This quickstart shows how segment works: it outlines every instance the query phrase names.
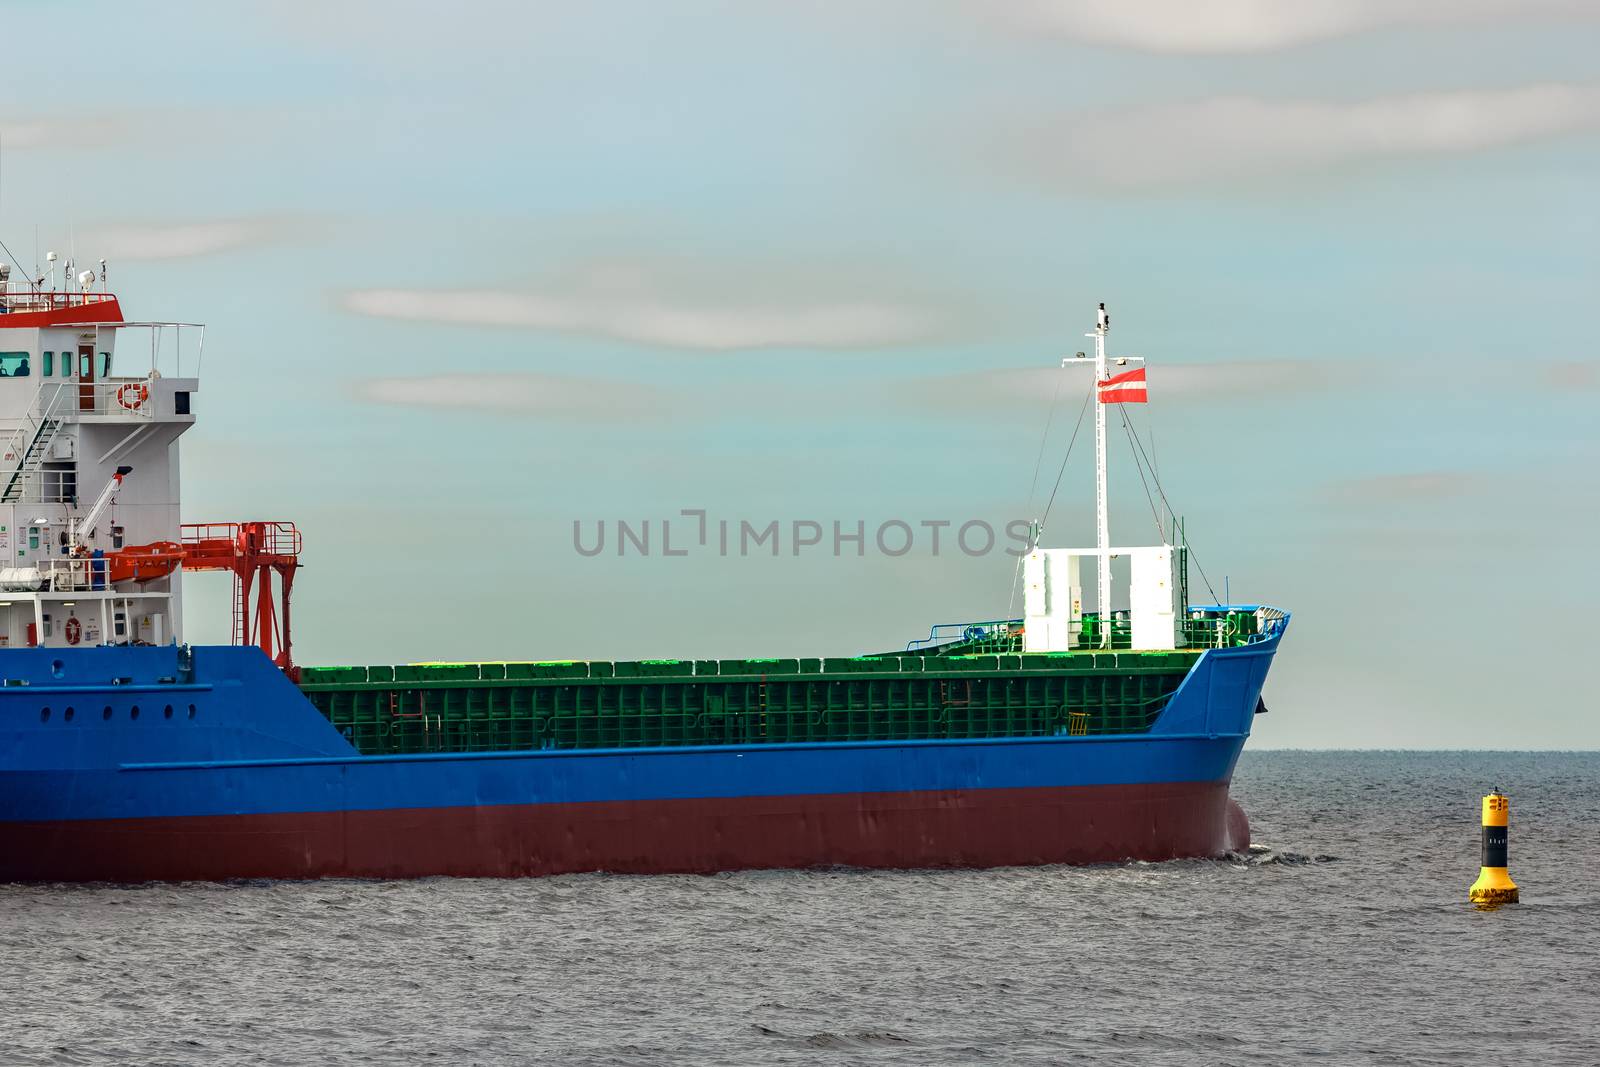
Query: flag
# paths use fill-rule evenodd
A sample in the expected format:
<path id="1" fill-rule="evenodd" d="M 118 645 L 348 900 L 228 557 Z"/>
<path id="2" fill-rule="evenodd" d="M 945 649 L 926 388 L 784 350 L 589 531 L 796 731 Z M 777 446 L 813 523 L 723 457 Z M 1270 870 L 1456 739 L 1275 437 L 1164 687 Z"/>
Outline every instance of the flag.
<path id="1" fill-rule="evenodd" d="M 1115 375 L 1097 383 L 1098 400 L 1102 403 L 1148 403 L 1145 368 L 1140 368 Z"/>

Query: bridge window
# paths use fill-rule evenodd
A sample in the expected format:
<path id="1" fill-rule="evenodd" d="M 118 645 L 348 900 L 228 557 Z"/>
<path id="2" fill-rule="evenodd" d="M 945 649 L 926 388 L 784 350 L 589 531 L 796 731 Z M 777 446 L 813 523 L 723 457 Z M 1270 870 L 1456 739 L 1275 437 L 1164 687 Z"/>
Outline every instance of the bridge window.
<path id="1" fill-rule="evenodd" d="M 60 377 L 69 378 L 72 376 L 72 366 L 73 362 L 71 358 L 72 353 L 68 352 L 62 352 L 60 363 Z"/>
<path id="2" fill-rule="evenodd" d="M 54 355 L 54 351 L 46 351 L 42 353 L 42 363 L 41 376 L 46 377 L 51 377 L 54 373 L 54 364 L 53 366 Z"/>
<path id="3" fill-rule="evenodd" d="M 110 352 L 100 352 L 101 365 L 98 377 L 105 378 L 111 376 L 111 362 L 112 358 Z"/>
<path id="4" fill-rule="evenodd" d="M 30 375 L 30 352 L 2 352 L 0 356 L 0 377 L 24 377 Z"/>

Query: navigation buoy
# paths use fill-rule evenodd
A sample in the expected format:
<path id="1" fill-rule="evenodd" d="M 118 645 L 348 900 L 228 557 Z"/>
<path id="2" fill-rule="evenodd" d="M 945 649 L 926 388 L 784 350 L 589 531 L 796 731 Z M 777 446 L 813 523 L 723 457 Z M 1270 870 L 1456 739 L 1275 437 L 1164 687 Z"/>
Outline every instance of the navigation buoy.
<path id="1" fill-rule="evenodd" d="M 1519 890 L 1507 871 L 1509 798 L 1496 791 L 1482 798 L 1482 841 L 1480 874 L 1470 890 L 1469 897 L 1472 903 L 1482 906 L 1497 906 L 1501 904 L 1519 902 Z"/>

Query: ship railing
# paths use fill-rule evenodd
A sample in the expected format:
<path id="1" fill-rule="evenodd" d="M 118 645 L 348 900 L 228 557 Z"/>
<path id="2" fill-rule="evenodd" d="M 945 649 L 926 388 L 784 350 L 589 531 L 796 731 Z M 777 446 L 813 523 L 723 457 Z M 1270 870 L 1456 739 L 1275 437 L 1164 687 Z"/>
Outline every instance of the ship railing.
<path id="1" fill-rule="evenodd" d="M 8 313 L 22 313 L 45 312 L 112 302 L 116 299 L 113 294 L 100 292 L 48 291 L 31 289 L 0 292 L 0 302 Z"/>
<path id="2" fill-rule="evenodd" d="M 44 552 L 55 550 L 55 546 L 45 545 L 31 566 L 39 575 L 37 582 L 32 584 L 31 577 L 7 579 L 18 582 L 29 581 L 31 591 L 52 591 L 58 593 L 95 592 L 110 590 L 110 559 L 105 554 L 88 556 L 45 555 Z M 143 577 L 135 579 L 142 582 L 157 576 L 165 576 L 171 567 L 157 575 L 150 570 L 145 571 Z"/>
<path id="3" fill-rule="evenodd" d="M 298 556 L 303 547 L 302 536 L 294 523 L 282 521 L 261 521 L 249 523 L 230 522 L 214 523 L 185 523 L 180 525 L 180 535 L 183 545 L 192 551 L 201 550 L 202 555 L 224 553 L 231 551 L 247 552 L 260 556 Z"/>
<path id="4" fill-rule="evenodd" d="M 1179 622 L 1176 637 L 1177 647 L 1183 649 L 1222 648 L 1264 640 L 1281 632 L 1288 615 L 1276 609 L 1250 605 L 1246 606 L 1191 606 Z M 1098 612 L 1086 612 L 1069 624 L 1071 647 L 1085 649 L 1107 647 L 1113 651 L 1133 649 L 1133 627 L 1131 613 L 1126 609 L 1115 609 L 1103 623 Z"/>
<path id="5" fill-rule="evenodd" d="M 35 467 L 13 473 L 8 480 L 7 501 L 14 503 L 55 503 L 76 504 L 78 500 L 76 472 L 75 468 L 54 468 Z"/>
<path id="6" fill-rule="evenodd" d="M 139 377 L 112 378 L 78 386 L 78 403 L 76 409 L 68 405 L 67 412 L 82 415 L 115 416 L 131 419 L 153 419 L 155 412 L 153 398 L 155 377 L 147 375 Z"/>
<path id="7" fill-rule="evenodd" d="M 44 477 L 44 464 L 50 458 L 62 419 L 62 410 L 69 397 L 64 391 L 41 382 L 19 425 L 6 443 L 4 457 L 5 473 L 0 502 L 10 503 L 66 500 L 64 495 L 76 489 L 65 479 Z"/>
<path id="8" fill-rule="evenodd" d="M 1179 624 L 1177 647 L 1187 649 L 1223 648 L 1263 641 L 1282 635 L 1288 621 L 1288 613 L 1272 607 L 1256 605 L 1190 606 Z M 1007 652 L 1020 650 L 1023 619 L 938 624 L 932 627 L 928 638 L 908 641 L 906 652 L 937 653 L 941 649 L 959 647 L 962 651 Z M 1114 610 L 1103 623 L 1098 612 L 1085 612 L 1069 624 L 1070 647 L 1086 650 L 1107 647 L 1114 651 L 1131 649 L 1133 632 L 1131 613 L 1125 609 Z"/>
<path id="9" fill-rule="evenodd" d="M 1281 636 L 1286 629 L 1289 617 L 1289 613 L 1273 607 L 1261 606 L 1257 611 L 1259 623 L 1258 633 L 1254 639 L 1258 641 Z"/>
<path id="10" fill-rule="evenodd" d="M 983 653 L 1021 651 L 1024 619 L 1011 619 L 937 624 L 931 627 L 929 638 L 912 640 L 906 646 L 907 652 L 931 652 L 948 647 L 960 647 L 963 651 Z M 1100 646 L 1103 635 L 1098 613 L 1086 612 L 1069 624 L 1071 647 L 1091 650 Z M 1110 647 L 1114 650 L 1126 650 L 1132 647 L 1132 621 L 1127 609 L 1113 612 L 1106 626 L 1110 633 Z"/>
<path id="11" fill-rule="evenodd" d="M 1261 642 L 1281 635 L 1288 622 L 1288 613 L 1275 608 L 1258 605 L 1213 605 L 1204 607 L 1190 606 L 1181 625 L 1181 645 L 1187 648 L 1221 648 Z"/>
<path id="12" fill-rule="evenodd" d="M 103 324 L 116 331 L 117 343 L 111 369 L 103 372 L 102 377 L 115 378 L 113 371 L 134 371 L 141 376 L 198 377 L 204 355 L 205 325 L 197 323 L 141 321 Z"/>
<path id="13" fill-rule="evenodd" d="M 1023 620 L 991 620 L 972 622 L 933 624 L 928 638 L 910 640 L 906 646 L 906 651 L 916 651 L 958 642 L 966 643 L 989 640 L 1003 640 L 1019 634 Z"/>
<path id="14" fill-rule="evenodd" d="M 109 587 L 109 560 L 103 557 L 42 556 L 34 560 L 33 566 L 41 576 L 40 588 L 56 592 L 83 592 L 104 590 Z"/>
<path id="15" fill-rule="evenodd" d="M 40 384 L 20 424 L 13 432 L 5 445 L 4 460 L 6 472 L 10 475 L 4 494 L 7 499 L 15 499 L 15 483 L 28 473 L 28 466 L 42 461 L 55 432 L 65 402 L 66 392 L 55 383 L 45 381 Z"/>
<path id="16" fill-rule="evenodd" d="M 36 394 L 31 414 L 35 425 L 47 419 L 58 419 L 81 415 L 116 416 L 132 419 L 151 419 L 155 418 L 154 385 L 159 375 L 144 374 L 136 376 L 115 376 L 88 382 L 75 379 L 49 380 L 41 384 Z"/>

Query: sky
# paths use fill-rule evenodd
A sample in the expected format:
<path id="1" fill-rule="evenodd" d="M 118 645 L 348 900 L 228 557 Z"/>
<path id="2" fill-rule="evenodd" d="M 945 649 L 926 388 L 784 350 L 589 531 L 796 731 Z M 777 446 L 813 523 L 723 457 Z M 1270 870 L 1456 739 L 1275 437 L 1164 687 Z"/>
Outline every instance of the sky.
<path id="1" fill-rule="evenodd" d="M 1190 599 L 1269 603 L 1293 612 L 1252 743 L 1262 747 L 1600 748 L 1600 714 L 1586 665 L 1600 587 L 1600 357 L 1593 317 L 1600 289 L 1600 7 L 1589 0 L 1213 0 L 936 0 L 872 3 L 86 3 L 0 2 L 8 102 L 0 116 L 0 238 L 28 267 L 48 249 L 108 267 L 130 318 L 207 323 L 196 426 L 183 439 L 185 521 L 293 519 L 306 537 L 292 616 L 300 663 L 839 655 L 898 648 L 934 625 L 1020 615 L 1004 524 L 1045 517 L 1045 546 L 1093 544 L 1092 447 L 1070 440 L 1088 375 L 1059 361 L 1084 347 L 1098 301 L 1112 311 L 1111 353 L 1148 358 L 1151 404 L 1131 414 L 1199 563 Z M 1160 536 L 1124 430 L 1112 419 L 1112 541 L 1148 545 Z M 226 581 L 197 574 L 186 588 L 189 639 L 227 639 Z M 779 553 L 739 550 L 739 524 L 779 524 Z M 968 555 L 951 539 L 972 520 L 1000 531 L 996 550 Z M 619 519 L 653 539 L 617 552 Z"/>

